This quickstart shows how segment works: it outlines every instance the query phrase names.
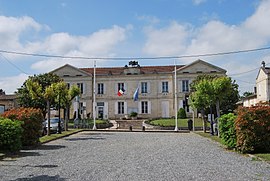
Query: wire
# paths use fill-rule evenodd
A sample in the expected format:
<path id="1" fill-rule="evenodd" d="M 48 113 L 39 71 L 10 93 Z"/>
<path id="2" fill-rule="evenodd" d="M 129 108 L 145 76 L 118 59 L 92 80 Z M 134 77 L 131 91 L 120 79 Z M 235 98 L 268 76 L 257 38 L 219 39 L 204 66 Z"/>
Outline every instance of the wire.
<path id="1" fill-rule="evenodd" d="M 232 74 L 228 74 L 228 76 L 234 76 L 244 74 L 257 70 L 261 68 L 262 67 L 258 67 L 253 69 L 252 69 L 244 72 Z M 270 63 L 268 63 L 264 65 L 269 65 Z"/>
<path id="2" fill-rule="evenodd" d="M 27 73 L 23 70 L 10 61 L 10 60 L 1 53 L 0 54 L 0 55 L 10 64 L 18 70 L 23 73 L 27 75 L 31 75 Z"/>
<path id="3" fill-rule="evenodd" d="M 233 80 L 239 81 L 245 83 L 254 85 L 255 84 L 257 83 L 254 83 L 242 80 L 238 79 L 233 78 L 235 79 Z"/>
<path id="4" fill-rule="evenodd" d="M 269 50 L 270 48 L 270 47 L 262 47 L 264 48 L 251 49 L 234 51 L 224 52 L 215 53 L 199 54 L 192 55 L 172 56 L 167 56 L 147 57 L 94 57 L 74 56 L 67 56 L 57 55 L 41 54 L 31 53 L 21 52 L 2 50 L 0 50 L 0 53 L 4 53 L 20 55 L 29 56 L 43 57 L 52 58 L 56 58 L 75 59 L 79 59 L 98 60 L 127 60 L 136 59 L 140 60 L 145 59 L 146 60 L 154 59 L 152 60 L 159 59 L 170 59 L 189 58 L 204 57 L 215 56 L 244 53 L 266 50 Z"/>

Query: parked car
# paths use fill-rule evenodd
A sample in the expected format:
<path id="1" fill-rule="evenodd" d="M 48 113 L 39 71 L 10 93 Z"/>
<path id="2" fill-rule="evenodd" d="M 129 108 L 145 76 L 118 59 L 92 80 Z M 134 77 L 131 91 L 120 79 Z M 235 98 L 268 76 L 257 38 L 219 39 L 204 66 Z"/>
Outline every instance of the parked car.
<path id="1" fill-rule="evenodd" d="M 51 118 L 50 121 L 50 133 L 57 133 L 58 131 L 58 126 L 59 118 L 57 117 L 53 117 L 55 118 Z M 48 124 L 48 120 L 45 120 L 43 123 L 43 135 L 47 134 Z M 64 126 L 64 120 L 62 119 L 60 119 L 61 123 L 60 121 L 60 127 L 61 131 L 63 130 Z"/>

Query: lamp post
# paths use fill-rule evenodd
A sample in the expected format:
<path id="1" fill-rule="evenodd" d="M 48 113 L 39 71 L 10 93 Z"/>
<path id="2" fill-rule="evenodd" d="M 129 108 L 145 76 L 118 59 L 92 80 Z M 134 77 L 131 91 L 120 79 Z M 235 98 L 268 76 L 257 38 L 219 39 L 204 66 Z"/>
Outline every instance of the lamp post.
<path id="1" fill-rule="evenodd" d="M 174 71 L 174 75 L 175 77 L 174 82 L 175 86 L 174 87 L 175 101 L 175 127 L 174 131 L 177 132 L 178 132 L 178 122 L 177 118 L 178 120 L 177 115 L 177 82 L 176 78 L 177 80 L 176 67 L 176 62 L 174 61 L 175 66 Z"/>
<path id="2" fill-rule="evenodd" d="M 96 62 L 94 59 L 94 71 L 93 86 L 93 118 L 94 124 L 92 129 L 94 130 L 98 129 L 96 127 L 96 95 L 95 97 L 96 91 Z"/>

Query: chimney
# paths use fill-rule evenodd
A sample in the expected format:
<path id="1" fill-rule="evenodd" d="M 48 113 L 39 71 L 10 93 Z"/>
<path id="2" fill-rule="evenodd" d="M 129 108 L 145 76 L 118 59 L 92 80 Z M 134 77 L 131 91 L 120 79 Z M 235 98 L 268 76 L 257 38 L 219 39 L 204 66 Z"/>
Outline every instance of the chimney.
<path id="1" fill-rule="evenodd" d="M 261 65 L 264 69 L 265 67 L 265 63 L 266 62 L 262 61 Z"/>

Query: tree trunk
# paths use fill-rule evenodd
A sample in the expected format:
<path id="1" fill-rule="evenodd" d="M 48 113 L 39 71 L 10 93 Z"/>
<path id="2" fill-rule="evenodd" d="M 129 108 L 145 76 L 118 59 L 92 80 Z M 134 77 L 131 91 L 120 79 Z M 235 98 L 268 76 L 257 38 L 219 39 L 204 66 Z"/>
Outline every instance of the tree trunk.
<path id="1" fill-rule="evenodd" d="M 67 103 L 65 111 L 65 121 L 64 125 L 65 127 L 65 131 L 68 131 L 68 114 L 69 110 L 68 112 L 69 107 Z"/>
<path id="2" fill-rule="evenodd" d="M 217 100 L 216 105 L 217 119 L 217 124 L 218 128 L 217 135 L 219 138 L 219 125 L 220 111 L 220 102 L 221 101 Z"/>
<path id="3" fill-rule="evenodd" d="M 201 110 L 203 122 L 203 130 L 205 134 L 206 132 L 206 124 L 205 115 L 205 111 L 203 110 Z"/>
<path id="4" fill-rule="evenodd" d="M 48 99 L 47 101 L 47 119 L 48 123 L 47 134 L 49 137 L 50 133 L 50 103 Z"/>

